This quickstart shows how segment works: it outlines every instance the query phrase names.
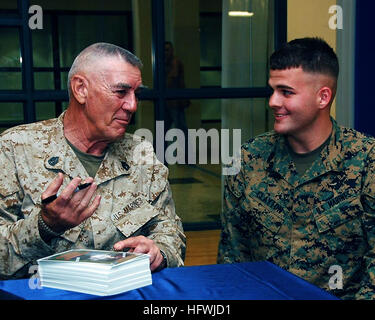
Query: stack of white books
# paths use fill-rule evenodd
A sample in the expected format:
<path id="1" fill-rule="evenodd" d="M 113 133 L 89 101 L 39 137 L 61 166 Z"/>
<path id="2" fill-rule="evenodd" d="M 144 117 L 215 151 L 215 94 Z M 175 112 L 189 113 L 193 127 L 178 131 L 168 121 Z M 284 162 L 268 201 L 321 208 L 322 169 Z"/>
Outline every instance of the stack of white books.
<path id="1" fill-rule="evenodd" d="M 104 296 L 117 294 L 152 284 L 152 279 L 149 261 L 149 255 L 136 253 L 95 250 L 76 249 L 67 251 L 43 258 L 38 260 L 39 265 L 38 270 L 42 287 L 48 287 L 85 293 L 96 295 Z"/>

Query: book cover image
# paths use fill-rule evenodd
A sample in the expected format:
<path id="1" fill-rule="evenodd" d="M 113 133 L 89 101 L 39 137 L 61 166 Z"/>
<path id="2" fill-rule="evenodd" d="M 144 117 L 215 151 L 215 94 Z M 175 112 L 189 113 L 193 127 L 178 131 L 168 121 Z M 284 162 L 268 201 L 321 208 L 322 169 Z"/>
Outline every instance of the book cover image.
<path id="1" fill-rule="evenodd" d="M 132 259 L 138 256 L 132 253 L 108 251 L 83 250 L 82 250 L 73 250 L 54 255 L 45 259 L 45 260 L 54 261 L 79 262 L 97 263 L 104 264 L 116 265 L 131 259 Z"/>

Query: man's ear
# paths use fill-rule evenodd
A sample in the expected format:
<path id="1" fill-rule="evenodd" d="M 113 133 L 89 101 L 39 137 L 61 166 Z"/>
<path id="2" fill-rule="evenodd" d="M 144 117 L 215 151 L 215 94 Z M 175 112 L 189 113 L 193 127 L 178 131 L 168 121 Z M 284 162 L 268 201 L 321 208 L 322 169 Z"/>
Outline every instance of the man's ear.
<path id="1" fill-rule="evenodd" d="M 88 90 L 88 83 L 86 79 L 82 76 L 77 74 L 71 78 L 71 84 L 70 82 L 71 87 L 71 91 L 76 100 L 81 104 L 83 104 L 86 102 Z"/>
<path id="2" fill-rule="evenodd" d="M 333 95 L 332 89 L 327 86 L 323 86 L 325 87 L 321 87 L 318 93 L 318 100 L 319 108 L 322 109 L 323 109 L 330 105 L 332 101 L 331 102 Z"/>

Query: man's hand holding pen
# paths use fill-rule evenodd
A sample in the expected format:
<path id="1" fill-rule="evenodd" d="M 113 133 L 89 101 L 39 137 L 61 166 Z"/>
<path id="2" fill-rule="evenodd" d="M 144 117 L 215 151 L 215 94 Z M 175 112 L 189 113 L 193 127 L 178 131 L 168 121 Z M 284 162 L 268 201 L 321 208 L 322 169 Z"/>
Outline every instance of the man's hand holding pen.
<path id="1" fill-rule="evenodd" d="M 93 214 L 100 204 L 100 195 L 94 196 L 97 187 L 94 183 L 91 177 L 86 179 L 82 182 L 80 178 L 76 177 L 57 195 L 58 192 L 63 183 L 64 175 L 60 172 L 57 177 L 51 182 L 41 196 L 42 207 L 41 218 L 48 228 L 54 233 L 59 234 L 78 225 Z M 150 265 L 151 271 L 157 270 L 164 261 L 164 257 L 160 250 L 154 241 L 142 235 L 141 236 L 131 237 L 114 244 L 113 248 L 118 251 L 127 250 L 131 252 L 146 253 L 150 255 Z"/>
<path id="2" fill-rule="evenodd" d="M 42 217 L 43 221 L 55 232 L 59 233 L 74 227 L 78 225 L 93 214 L 100 204 L 100 195 L 94 196 L 97 186 L 93 182 L 93 178 L 89 177 L 81 185 L 81 178 L 75 177 L 60 193 L 58 197 L 57 194 L 60 188 L 63 183 L 64 177 L 63 173 L 58 173 L 58 176 L 48 185 L 47 189 L 43 192 L 41 197 L 43 206 Z M 94 201 L 90 201 L 94 197 Z"/>

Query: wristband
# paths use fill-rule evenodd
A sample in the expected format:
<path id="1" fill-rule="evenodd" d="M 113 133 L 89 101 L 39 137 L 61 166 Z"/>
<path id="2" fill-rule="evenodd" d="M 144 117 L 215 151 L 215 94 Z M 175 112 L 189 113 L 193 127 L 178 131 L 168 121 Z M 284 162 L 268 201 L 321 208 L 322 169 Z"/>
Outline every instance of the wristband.
<path id="1" fill-rule="evenodd" d="M 163 260 L 160 266 L 160 268 L 164 268 L 167 267 L 167 263 L 168 265 L 167 260 L 168 262 L 166 254 L 161 250 L 160 251 L 160 252 L 163 258 Z"/>
<path id="2" fill-rule="evenodd" d="M 44 221 L 41 213 L 39 213 L 38 218 L 38 226 L 40 235 L 44 239 L 42 240 L 47 239 L 49 240 L 53 238 L 58 237 L 64 233 L 65 232 L 58 233 L 53 231 Z"/>

